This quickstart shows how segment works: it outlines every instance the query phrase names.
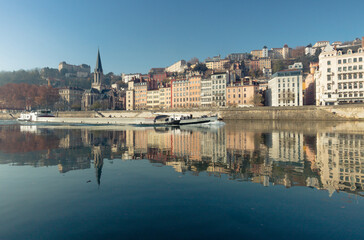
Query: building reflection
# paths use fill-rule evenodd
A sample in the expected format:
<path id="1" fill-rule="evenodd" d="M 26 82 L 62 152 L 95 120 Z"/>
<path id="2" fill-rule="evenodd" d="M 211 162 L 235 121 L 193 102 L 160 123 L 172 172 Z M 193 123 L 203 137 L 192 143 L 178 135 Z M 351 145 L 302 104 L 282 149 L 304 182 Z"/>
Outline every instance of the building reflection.
<path id="1" fill-rule="evenodd" d="M 263 130 L 251 123 L 221 126 L 168 128 L 146 128 L 100 129 L 89 127 L 82 127 L 71 129 L 36 127 L 28 127 L 10 126 L 0 128 L 0 163 L 11 163 L 15 165 L 49 166 L 56 165 L 60 173 L 65 173 L 69 171 L 94 168 L 96 182 L 100 185 L 103 165 L 106 159 L 119 159 L 123 160 L 136 159 L 146 159 L 153 163 L 159 163 L 169 166 L 177 172 L 198 175 L 203 172 L 209 175 L 217 177 L 225 175 L 232 179 L 243 181 L 251 181 L 266 186 L 281 185 L 287 188 L 298 186 L 304 186 L 328 191 L 330 196 L 336 191 L 344 191 L 362 196 L 364 181 L 364 134 L 334 133 L 330 131 L 319 131 L 306 133 L 298 129 L 278 128 Z"/>
<path id="2" fill-rule="evenodd" d="M 322 187 L 328 190 L 331 196 L 334 191 L 340 191 L 359 192 L 363 190 L 364 184 L 364 136 L 357 134 L 324 133 L 317 134 L 317 165 L 320 170 L 320 178 L 322 183 Z"/>

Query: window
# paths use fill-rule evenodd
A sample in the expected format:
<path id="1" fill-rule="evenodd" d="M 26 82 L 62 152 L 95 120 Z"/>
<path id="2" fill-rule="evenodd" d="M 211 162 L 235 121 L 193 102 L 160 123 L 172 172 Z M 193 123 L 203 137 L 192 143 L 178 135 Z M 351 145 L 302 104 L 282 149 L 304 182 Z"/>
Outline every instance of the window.
<path id="1" fill-rule="evenodd" d="M 340 73 L 338 76 L 338 80 L 341 80 L 342 79 L 342 75 Z"/>
<path id="2" fill-rule="evenodd" d="M 347 67 L 343 67 L 343 70 L 344 72 L 347 71 Z"/>
<path id="3" fill-rule="evenodd" d="M 354 63 L 357 62 L 357 58 L 353 58 L 353 61 Z"/>
<path id="4" fill-rule="evenodd" d="M 347 62 L 346 59 L 343 59 L 343 63 L 345 64 Z"/>
<path id="5" fill-rule="evenodd" d="M 348 69 L 348 71 L 352 71 L 352 66 L 349 66 Z"/>
<path id="6" fill-rule="evenodd" d="M 363 69 L 363 65 L 359 65 L 359 70 L 362 70 Z"/>
<path id="7" fill-rule="evenodd" d="M 338 59 L 338 64 L 341 64 L 342 62 L 341 58 L 339 61 Z"/>
<path id="8" fill-rule="evenodd" d="M 358 61 L 361 62 L 363 61 L 362 57 L 359 57 Z"/>
<path id="9" fill-rule="evenodd" d="M 357 66 L 355 66 L 357 65 L 353 66 L 353 70 L 357 70 Z"/>
<path id="10" fill-rule="evenodd" d="M 327 71 L 328 72 L 330 73 L 331 72 L 331 68 L 328 68 Z"/>
<path id="11" fill-rule="evenodd" d="M 342 71 L 342 67 L 338 67 L 338 72 L 341 72 Z"/>
<path id="12" fill-rule="evenodd" d="M 327 61 L 327 65 L 331 65 L 331 61 Z"/>
<path id="13" fill-rule="evenodd" d="M 327 75 L 327 81 L 331 81 L 331 76 L 329 75 Z"/>

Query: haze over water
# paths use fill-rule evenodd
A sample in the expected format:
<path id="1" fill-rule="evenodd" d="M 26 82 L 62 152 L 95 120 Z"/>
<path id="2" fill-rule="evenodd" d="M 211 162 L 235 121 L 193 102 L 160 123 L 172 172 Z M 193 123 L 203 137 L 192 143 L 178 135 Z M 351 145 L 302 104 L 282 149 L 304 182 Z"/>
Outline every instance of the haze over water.
<path id="1" fill-rule="evenodd" d="M 228 122 L 224 125 L 174 128 L 153 128 L 20 125 L 15 122 L 0 121 L 0 234 L 0 239 L 151 239 L 217 239 L 243 238 L 252 239 L 362 239 L 364 232 L 362 225 L 364 208 L 363 188 L 364 184 L 364 123 L 350 122 L 313 122 L 297 123 L 262 121 L 242 121 Z"/>

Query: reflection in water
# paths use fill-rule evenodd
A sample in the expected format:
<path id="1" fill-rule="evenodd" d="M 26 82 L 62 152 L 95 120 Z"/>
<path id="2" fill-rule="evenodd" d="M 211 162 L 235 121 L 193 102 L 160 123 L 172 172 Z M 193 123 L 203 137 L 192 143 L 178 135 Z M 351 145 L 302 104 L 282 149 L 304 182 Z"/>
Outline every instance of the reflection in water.
<path id="1" fill-rule="evenodd" d="M 58 165 L 59 172 L 64 173 L 69 171 L 94 167 L 96 172 L 96 181 L 100 186 L 103 163 L 105 159 L 147 159 L 154 163 L 160 163 L 172 167 L 175 171 L 183 173 L 189 172 L 195 175 L 204 172 L 214 176 L 228 175 L 232 179 L 255 182 L 265 186 L 276 185 L 282 185 L 286 187 L 303 186 L 328 190 L 330 196 L 336 191 L 344 191 L 357 194 L 362 196 L 364 179 L 364 133 L 357 130 L 357 123 L 335 123 L 335 125 L 325 125 L 321 123 L 308 123 L 304 125 L 296 126 L 291 123 L 261 122 L 239 122 L 228 123 L 224 126 L 167 128 L 140 128 L 78 127 L 0 125 L 0 163 L 5 164 L 41 166 L 47 166 Z"/>

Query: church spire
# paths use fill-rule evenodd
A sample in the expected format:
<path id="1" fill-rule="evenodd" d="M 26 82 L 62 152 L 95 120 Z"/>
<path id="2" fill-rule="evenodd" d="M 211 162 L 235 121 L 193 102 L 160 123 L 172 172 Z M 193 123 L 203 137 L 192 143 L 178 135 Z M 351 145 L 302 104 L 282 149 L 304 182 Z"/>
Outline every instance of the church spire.
<path id="1" fill-rule="evenodd" d="M 91 87 L 100 91 L 102 90 L 103 86 L 102 79 L 103 81 L 103 71 L 102 67 L 100 53 L 98 48 L 98 53 L 97 57 L 96 66 L 94 70 L 94 80 L 91 86 Z"/>
<path id="2" fill-rule="evenodd" d="M 103 71 L 102 67 L 100 53 L 98 48 L 98 54 L 96 64 L 95 71 L 100 72 L 102 73 Z"/>

